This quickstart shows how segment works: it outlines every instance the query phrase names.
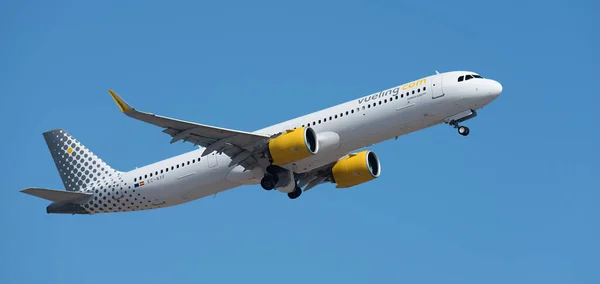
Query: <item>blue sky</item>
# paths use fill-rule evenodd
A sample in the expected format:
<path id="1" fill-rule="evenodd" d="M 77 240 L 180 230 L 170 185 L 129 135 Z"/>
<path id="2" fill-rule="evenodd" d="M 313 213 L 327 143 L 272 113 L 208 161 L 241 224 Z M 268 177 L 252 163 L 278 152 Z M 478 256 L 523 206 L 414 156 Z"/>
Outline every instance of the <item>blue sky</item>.
<path id="1" fill-rule="evenodd" d="M 599 166 L 598 96 L 599 4 L 595 1 L 427 1 L 342 1 L 277 1 L 3 1 L 0 6 L 0 114 L 5 128 L 0 143 L 2 183 L 0 214 L 0 282 L 5 283 L 172 283 L 557 283 L 600 283 Z M 106 91 L 112 88 L 138 109 L 206 124 L 251 131 L 434 73 L 435 71 L 472 70 L 503 83 L 504 93 L 468 123 L 471 135 L 461 138 L 452 127 L 441 125 L 370 147 L 382 158 L 382 178 L 347 190 L 324 184 L 294 200 L 256 186 L 239 188 L 175 207 L 152 211 L 88 216 L 46 215 L 47 202 L 18 192 L 28 186 L 63 188 L 41 133 L 58 127 L 65 129 L 116 169 L 124 171 L 194 149 L 190 144 L 169 144 L 170 138 L 157 128 L 121 115 Z"/>

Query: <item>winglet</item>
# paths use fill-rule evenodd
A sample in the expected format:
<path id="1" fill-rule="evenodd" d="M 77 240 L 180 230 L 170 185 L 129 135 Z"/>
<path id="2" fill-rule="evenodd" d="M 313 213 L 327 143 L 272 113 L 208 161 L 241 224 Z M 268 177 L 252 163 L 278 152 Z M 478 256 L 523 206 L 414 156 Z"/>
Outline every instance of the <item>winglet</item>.
<path id="1" fill-rule="evenodd" d="M 121 111 L 125 113 L 129 111 L 133 108 L 129 105 L 120 97 L 112 90 L 109 90 L 109 92 L 111 96 L 114 100 L 118 106 Z"/>

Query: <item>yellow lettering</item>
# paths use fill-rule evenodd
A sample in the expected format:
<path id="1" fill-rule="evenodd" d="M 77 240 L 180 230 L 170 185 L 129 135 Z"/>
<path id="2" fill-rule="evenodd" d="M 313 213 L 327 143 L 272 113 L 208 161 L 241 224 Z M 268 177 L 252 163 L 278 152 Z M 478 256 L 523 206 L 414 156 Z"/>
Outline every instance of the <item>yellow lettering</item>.
<path id="1" fill-rule="evenodd" d="M 423 85 L 425 85 L 427 81 L 427 79 L 420 79 L 420 80 L 412 82 L 408 84 L 402 85 L 401 89 L 404 90 L 408 90 L 406 89 L 412 88 L 416 86 Z"/>

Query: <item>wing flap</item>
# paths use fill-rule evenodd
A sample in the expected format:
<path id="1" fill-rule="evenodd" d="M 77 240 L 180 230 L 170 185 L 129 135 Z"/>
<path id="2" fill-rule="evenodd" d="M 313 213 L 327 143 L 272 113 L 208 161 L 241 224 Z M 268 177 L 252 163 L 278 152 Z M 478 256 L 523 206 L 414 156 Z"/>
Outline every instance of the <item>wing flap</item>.
<path id="1" fill-rule="evenodd" d="M 324 183 L 327 178 L 325 177 L 319 177 L 309 182 L 303 190 L 303 191 L 307 191 L 316 186 L 322 183 Z"/>
<path id="2" fill-rule="evenodd" d="M 79 204 L 83 203 L 93 195 L 90 193 L 86 193 L 76 192 L 57 190 L 42 188 L 25 188 L 27 189 L 21 190 L 21 192 L 37 197 L 51 201 L 55 202 L 64 203 L 74 203 Z"/>

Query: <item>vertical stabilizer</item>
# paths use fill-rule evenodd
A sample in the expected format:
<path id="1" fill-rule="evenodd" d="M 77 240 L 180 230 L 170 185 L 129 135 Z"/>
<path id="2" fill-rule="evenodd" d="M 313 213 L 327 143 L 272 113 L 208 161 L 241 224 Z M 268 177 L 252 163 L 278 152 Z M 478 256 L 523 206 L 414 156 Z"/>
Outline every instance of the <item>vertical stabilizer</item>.
<path id="1" fill-rule="evenodd" d="M 93 184 L 99 183 L 105 180 L 114 178 L 119 172 L 113 169 L 104 162 L 63 129 L 57 129 L 43 133 L 43 134 L 61 178 L 67 191 L 84 191 Z"/>

